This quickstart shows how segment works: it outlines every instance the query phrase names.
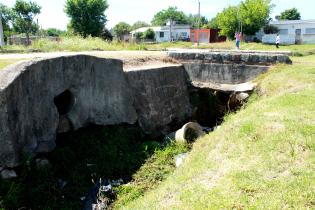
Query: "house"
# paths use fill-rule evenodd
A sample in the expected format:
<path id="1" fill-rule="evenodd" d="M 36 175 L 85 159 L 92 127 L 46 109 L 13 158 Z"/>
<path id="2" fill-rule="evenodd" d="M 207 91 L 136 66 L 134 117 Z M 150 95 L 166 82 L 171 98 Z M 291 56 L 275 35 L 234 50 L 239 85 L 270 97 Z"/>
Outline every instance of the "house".
<path id="1" fill-rule="evenodd" d="M 282 44 L 315 44 L 315 20 L 281 20 L 279 21 L 272 21 L 268 24 L 275 26 L 279 29 L 280 38 Z M 262 37 L 262 42 L 265 43 L 271 43 L 271 44 L 275 43 L 276 35 L 274 34 L 264 34 Z"/>
<path id="2" fill-rule="evenodd" d="M 143 32 L 142 33 L 149 29 L 152 29 L 155 33 L 155 38 L 157 42 L 167 42 L 171 40 L 174 41 L 185 40 L 189 40 L 190 33 L 191 27 L 190 25 L 175 25 L 169 26 L 171 25 L 166 25 L 166 26 L 146 27 L 144 27 L 131 31 L 131 34 L 132 38 L 135 38 L 135 34 L 139 32 Z M 172 33 L 172 36 L 170 36 L 170 29 Z"/>
<path id="3" fill-rule="evenodd" d="M 222 42 L 226 41 L 226 36 L 221 36 L 219 35 L 220 29 L 191 29 L 190 34 L 190 39 L 191 41 L 196 43 L 198 40 L 199 38 L 199 42 L 202 43 L 207 43 Z"/>

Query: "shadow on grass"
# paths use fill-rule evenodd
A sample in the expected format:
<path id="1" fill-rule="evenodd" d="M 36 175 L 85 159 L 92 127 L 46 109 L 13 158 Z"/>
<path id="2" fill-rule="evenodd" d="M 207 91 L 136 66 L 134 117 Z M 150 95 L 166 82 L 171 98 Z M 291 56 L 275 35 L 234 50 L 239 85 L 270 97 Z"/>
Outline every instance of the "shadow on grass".
<path id="1" fill-rule="evenodd" d="M 58 135 L 56 149 L 52 152 L 48 154 L 42 154 L 37 157 L 44 156 L 50 161 L 50 165 L 37 169 L 34 158 L 25 156 L 24 163 L 17 171 L 20 177 L 13 181 L 8 181 L 0 180 L 0 208 L 9 209 L 83 209 L 82 197 L 86 196 L 89 191 L 100 178 L 111 179 L 123 179 L 125 183 L 130 181 L 133 175 L 149 157 L 153 154 L 155 150 L 161 147 L 159 142 L 154 141 L 143 134 L 137 125 L 99 126 L 93 125 L 74 132 Z"/>

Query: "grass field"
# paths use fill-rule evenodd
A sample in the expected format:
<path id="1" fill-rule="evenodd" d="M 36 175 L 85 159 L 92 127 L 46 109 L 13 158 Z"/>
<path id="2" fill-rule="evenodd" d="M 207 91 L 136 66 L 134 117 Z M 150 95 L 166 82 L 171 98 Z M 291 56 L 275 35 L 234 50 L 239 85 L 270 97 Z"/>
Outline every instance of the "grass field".
<path id="1" fill-rule="evenodd" d="M 128 203 L 120 209 L 315 209 L 315 203 L 315 73 L 315 55 L 310 56 L 293 58 L 294 65 L 278 65 L 271 68 L 269 72 L 258 78 L 259 86 L 255 94 L 251 96 L 249 104 L 238 112 L 229 114 L 226 118 L 220 129 L 197 141 L 185 162 L 183 166 L 179 168 L 156 188 L 143 196 Z"/>
<path id="2" fill-rule="evenodd" d="M 295 45 L 289 45 L 281 46 L 278 50 L 274 45 L 270 45 L 258 43 L 248 43 L 242 42 L 241 45 L 241 50 L 256 50 L 277 51 L 290 51 L 295 55 L 302 55 L 315 54 L 315 44 Z M 235 43 L 232 41 L 228 41 L 226 42 L 218 43 L 202 44 L 198 47 L 189 42 L 181 42 L 167 43 L 169 42 L 159 44 L 149 45 L 145 48 L 149 49 L 158 50 L 165 50 L 171 48 L 183 48 L 198 49 L 196 48 L 203 49 L 219 49 L 234 50 L 235 48 Z"/>
<path id="3" fill-rule="evenodd" d="M 111 42 L 107 42 L 99 38 L 87 37 L 89 38 L 84 39 L 80 37 L 64 37 L 58 42 L 52 41 L 45 39 L 40 39 L 34 42 L 28 47 L 20 45 L 14 45 L 6 46 L 0 49 L 0 53 L 19 53 L 42 52 L 70 51 L 107 51 L 130 50 L 166 50 L 172 48 L 201 49 L 226 49 L 230 50 L 235 49 L 235 43 L 232 41 L 230 41 L 219 43 L 201 44 L 198 48 L 194 43 L 188 42 L 170 42 L 151 44 L 143 44 L 120 42 L 115 41 Z M 287 50 L 291 51 L 296 55 L 300 55 L 315 54 L 315 44 L 303 45 L 298 45 L 282 46 L 278 49 L 273 45 L 267 45 L 259 43 L 249 43 L 241 42 L 241 50 L 265 50 L 282 51 Z"/>

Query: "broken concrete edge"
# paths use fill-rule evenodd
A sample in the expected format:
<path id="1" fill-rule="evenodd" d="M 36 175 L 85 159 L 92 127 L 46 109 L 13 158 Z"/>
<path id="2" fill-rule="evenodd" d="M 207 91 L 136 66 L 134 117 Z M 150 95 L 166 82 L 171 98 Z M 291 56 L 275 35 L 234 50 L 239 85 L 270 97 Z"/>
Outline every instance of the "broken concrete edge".
<path id="1" fill-rule="evenodd" d="M 47 57 L 32 58 L 31 60 L 22 60 L 7 66 L 0 71 L 0 92 L 4 89 L 9 85 L 22 73 L 27 70 L 26 68 L 33 65 L 33 64 L 37 64 L 41 62 L 49 60 L 50 61 L 52 61 L 56 59 L 70 58 L 80 56 L 85 57 L 83 56 L 92 57 L 98 59 L 102 59 L 109 60 L 120 63 L 123 65 L 123 61 L 118 59 L 107 58 L 103 58 L 86 54 L 82 53 L 74 53 L 74 54 L 58 56 L 59 55 L 55 55 Z M 16 71 L 17 68 L 20 71 Z"/>
<path id="2" fill-rule="evenodd" d="M 138 66 L 134 66 L 126 68 L 124 68 L 124 72 L 129 72 L 146 71 L 152 71 L 152 69 L 157 69 L 155 70 L 171 67 L 181 67 L 184 65 L 176 63 L 171 63 L 159 62 L 161 63 L 156 63 L 156 65 L 152 65 L 149 63 L 144 65 Z"/>
<path id="3" fill-rule="evenodd" d="M 281 54 L 291 56 L 293 55 L 292 51 L 276 51 L 258 50 L 249 50 L 223 49 L 186 49 L 174 48 L 170 48 L 169 47 L 168 52 L 178 52 L 185 53 L 189 52 L 196 53 L 242 53 L 265 54 Z"/>
<path id="4" fill-rule="evenodd" d="M 191 83 L 194 87 L 201 88 L 206 88 L 219 91 L 230 92 L 250 92 L 254 90 L 257 85 L 258 84 L 253 82 L 249 82 L 238 84 L 221 84 L 205 82 L 193 82 Z"/>
<path id="5" fill-rule="evenodd" d="M 282 54 L 247 53 L 237 52 L 227 53 L 229 52 L 180 52 L 172 51 L 168 52 L 168 56 L 172 58 L 181 62 L 192 62 L 201 61 L 207 63 L 216 63 L 227 64 L 231 63 L 253 65 L 273 65 L 279 63 L 292 64 L 292 62 L 288 55 Z"/>

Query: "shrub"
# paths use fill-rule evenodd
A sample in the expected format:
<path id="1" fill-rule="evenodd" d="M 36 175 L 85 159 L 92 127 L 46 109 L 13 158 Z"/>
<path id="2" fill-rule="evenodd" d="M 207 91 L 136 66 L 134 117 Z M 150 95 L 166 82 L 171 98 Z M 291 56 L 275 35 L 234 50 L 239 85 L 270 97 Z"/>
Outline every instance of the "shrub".
<path id="1" fill-rule="evenodd" d="M 150 28 L 146 30 L 143 34 L 143 38 L 148 39 L 154 40 L 155 38 L 155 31 L 154 33 L 153 29 Z"/>
<path id="2" fill-rule="evenodd" d="M 270 25 L 266 25 L 263 30 L 264 30 L 264 33 L 267 34 L 275 34 L 279 32 L 279 30 L 276 26 Z"/>

